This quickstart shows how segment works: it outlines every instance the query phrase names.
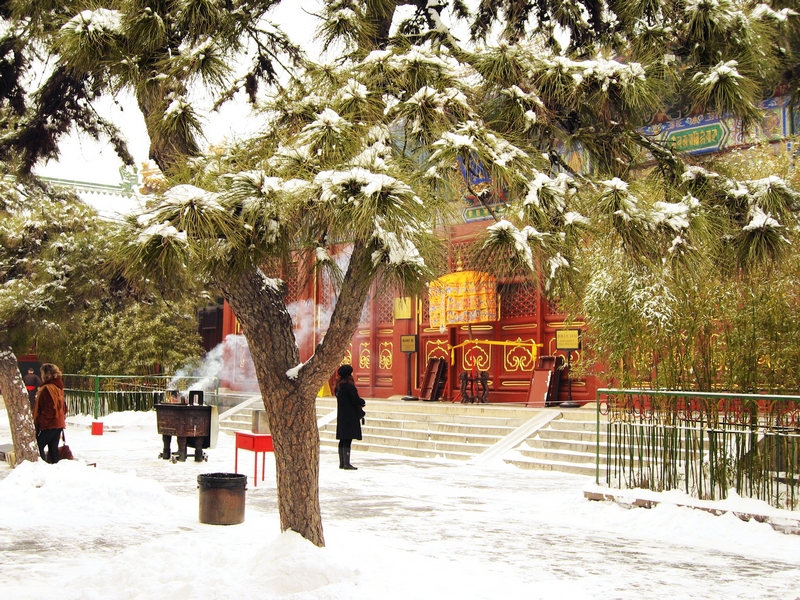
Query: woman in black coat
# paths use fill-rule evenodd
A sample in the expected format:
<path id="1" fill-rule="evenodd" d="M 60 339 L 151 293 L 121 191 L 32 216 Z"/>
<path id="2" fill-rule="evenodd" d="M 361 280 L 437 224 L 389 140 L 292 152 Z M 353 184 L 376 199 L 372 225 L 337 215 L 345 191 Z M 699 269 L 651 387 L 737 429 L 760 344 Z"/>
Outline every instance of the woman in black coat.
<path id="1" fill-rule="evenodd" d="M 340 366 L 337 372 L 339 378 L 336 385 L 335 392 L 337 399 L 337 416 L 336 437 L 339 441 L 339 469 L 355 470 L 358 469 L 350 464 L 351 444 L 353 439 L 362 440 L 361 421 L 365 414 L 363 409 L 365 402 L 359 395 L 352 376 L 353 370 L 352 365 L 346 364 Z"/>

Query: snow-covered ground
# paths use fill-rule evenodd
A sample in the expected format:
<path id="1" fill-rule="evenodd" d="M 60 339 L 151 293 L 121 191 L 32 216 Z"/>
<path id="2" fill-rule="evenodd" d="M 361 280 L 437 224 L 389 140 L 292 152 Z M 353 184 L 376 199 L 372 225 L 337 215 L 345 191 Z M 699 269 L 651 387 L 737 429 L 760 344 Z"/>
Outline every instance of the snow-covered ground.
<path id="1" fill-rule="evenodd" d="M 208 463 L 173 463 L 157 459 L 161 446 L 153 413 L 121 413 L 105 417 L 105 435 L 91 436 L 88 417 L 77 417 L 67 429 L 67 440 L 79 460 L 54 465 L 25 463 L 13 470 L 0 465 L 0 599 L 97 599 L 244 600 L 258 598 L 408 600 L 418 599 L 655 598 L 800 598 L 800 537 L 778 533 L 766 525 L 663 504 L 649 511 L 584 500 L 582 489 L 593 482 L 583 477 L 523 470 L 501 464 L 481 466 L 442 460 L 416 460 L 359 452 L 356 442 L 353 459 L 359 471 L 339 471 L 335 449 L 323 448 L 320 481 L 326 548 L 317 548 L 291 532 L 279 533 L 272 457 L 268 455 L 265 482 L 247 482 L 245 523 L 229 527 L 199 524 L 197 474 L 234 471 L 234 438 L 221 435 L 216 448 L 208 450 Z M 253 454 L 239 451 L 240 472 L 252 474 Z M 6 412 L 0 410 L 0 443 L 10 442 Z"/>

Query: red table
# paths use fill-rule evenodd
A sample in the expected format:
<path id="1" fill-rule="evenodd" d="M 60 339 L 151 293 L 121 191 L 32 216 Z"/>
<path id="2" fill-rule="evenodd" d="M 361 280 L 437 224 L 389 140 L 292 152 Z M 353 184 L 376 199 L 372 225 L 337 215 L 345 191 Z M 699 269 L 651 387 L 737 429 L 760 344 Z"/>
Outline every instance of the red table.
<path id="1" fill-rule="evenodd" d="M 265 458 L 265 453 L 274 451 L 272 436 L 271 434 L 261 434 L 239 431 L 235 431 L 235 472 L 238 473 L 238 453 L 239 449 L 248 450 L 255 452 L 254 469 L 254 487 L 257 487 L 257 461 L 258 453 L 262 452 L 262 481 L 264 480 Z"/>

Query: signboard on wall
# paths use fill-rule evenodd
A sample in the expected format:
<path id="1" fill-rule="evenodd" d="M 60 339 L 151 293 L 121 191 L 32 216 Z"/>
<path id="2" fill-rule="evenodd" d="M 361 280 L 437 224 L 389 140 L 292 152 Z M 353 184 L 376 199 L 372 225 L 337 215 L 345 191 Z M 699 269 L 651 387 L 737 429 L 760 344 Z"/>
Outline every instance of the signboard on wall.
<path id="1" fill-rule="evenodd" d="M 418 335 L 401 335 L 400 340 L 401 352 L 406 353 L 414 353 L 418 352 Z"/>
<path id="2" fill-rule="evenodd" d="M 580 349 L 580 330 L 576 329 L 565 329 L 556 331 L 556 346 L 558 350 L 567 351 L 574 351 Z"/>
<path id="3" fill-rule="evenodd" d="M 394 299 L 394 319 L 412 319 L 412 306 L 410 297 L 400 297 Z"/>

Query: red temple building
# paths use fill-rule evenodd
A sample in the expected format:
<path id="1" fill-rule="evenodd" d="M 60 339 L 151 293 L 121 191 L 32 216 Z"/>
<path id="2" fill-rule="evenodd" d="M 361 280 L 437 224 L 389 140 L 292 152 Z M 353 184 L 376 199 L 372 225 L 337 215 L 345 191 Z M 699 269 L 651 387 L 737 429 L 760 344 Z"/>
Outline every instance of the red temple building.
<path id="1" fill-rule="evenodd" d="M 462 401 L 460 385 L 462 374 L 475 379 L 482 370 L 487 373 L 488 403 L 513 402 L 544 406 L 544 395 L 534 400 L 528 397 L 537 360 L 549 356 L 562 356 L 566 366 L 567 353 L 556 349 L 556 332 L 565 329 L 580 330 L 585 324 L 579 321 L 565 322 L 565 316 L 532 286 L 491 280 L 495 307 L 477 317 L 479 322 L 468 324 L 443 323 L 436 310 L 431 310 L 433 291 L 425 298 L 398 297 L 392 290 L 375 285 L 362 311 L 361 322 L 342 360 L 352 365 L 359 391 L 364 397 L 421 396 L 425 399 Z M 320 276 L 301 289 L 288 278 L 290 307 L 302 361 L 308 359 L 327 326 L 326 318 L 335 304 L 335 288 L 327 276 Z M 460 257 L 477 232 L 485 228 L 485 223 L 472 222 L 453 226 L 449 232 L 450 273 L 468 281 L 472 272 L 460 270 Z M 240 345 L 228 349 L 221 385 L 235 390 L 247 385 L 250 359 L 246 346 Z M 583 403 L 594 400 L 597 383 L 594 377 L 567 379 L 568 370 L 553 371 L 561 378 L 560 392 L 548 402 L 568 401 L 570 394 L 574 402 Z M 430 383 L 424 380 L 431 359 L 444 359 L 446 384 L 431 398 L 424 397 Z M 226 303 L 223 308 L 222 337 L 242 333 L 232 311 Z M 410 349 L 410 342 L 416 342 L 417 352 L 403 352 Z M 581 357 L 579 350 L 571 353 L 572 362 Z M 482 293 L 486 292 L 487 281 L 481 278 Z"/>
<path id="2" fill-rule="evenodd" d="M 594 376 L 569 378 L 568 362 L 582 359 L 580 342 L 557 343 L 557 338 L 578 340 L 586 324 L 577 319 L 567 323 L 565 315 L 533 287 L 506 281 L 495 282 L 494 290 L 487 291 L 486 280 L 476 282 L 482 298 L 495 297 L 473 324 L 452 323 L 435 303 L 431 307 L 432 292 L 425 298 L 402 298 L 376 285 L 363 309 L 361 323 L 342 361 L 351 363 L 360 393 L 365 397 L 420 396 L 426 399 L 463 400 L 460 384 L 464 377 L 475 379 L 486 371 L 487 399 L 491 403 L 516 402 L 542 406 L 546 394 L 548 404 L 572 400 L 578 403 L 592 402 L 600 383 Z M 763 120 L 753 132 L 745 133 L 736 120 L 715 115 L 656 115 L 643 132 L 685 153 L 697 155 L 720 152 L 765 141 L 792 150 L 790 140 L 800 126 L 800 112 L 794 111 L 788 97 L 780 92 L 762 102 Z M 301 288 L 285 276 L 288 285 L 302 361 L 307 359 L 327 327 L 325 317 L 333 307 L 335 296 L 333 284 L 323 276 Z M 468 245 L 483 228 L 489 215 L 476 199 L 465 196 L 461 222 L 442 234 L 450 241 L 449 273 L 467 285 L 469 277 L 455 275 L 470 268 L 459 265 Z M 250 358 L 245 344 L 230 351 L 221 384 L 237 390 L 247 379 Z M 446 383 L 441 390 L 430 382 L 430 366 L 437 358 L 447 362 L 444 367 Z M 222 338 L 241 332 L 228 305 L 223 306 Z M 488 189 L 492 184 L 479 176 L 470 182 L 473 188 Z M 565 158 L 580 170 L 582 157 L 574 155 Z M 416 341 L 417 352 L 405 353 L 409 341 Z M 578 348 L 567 352 L 559 348 Z M 470 174 L 483 170 L 472 168 Z"/>

